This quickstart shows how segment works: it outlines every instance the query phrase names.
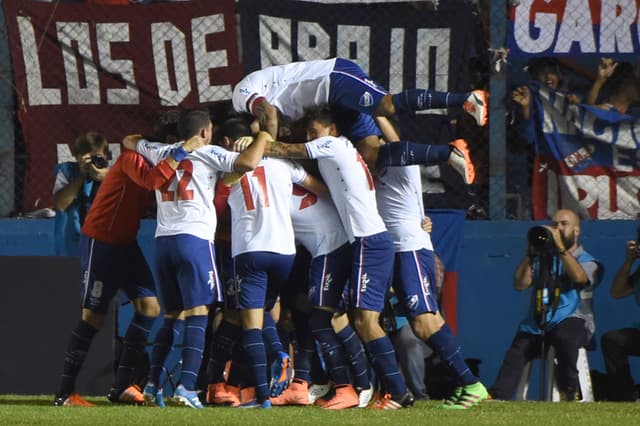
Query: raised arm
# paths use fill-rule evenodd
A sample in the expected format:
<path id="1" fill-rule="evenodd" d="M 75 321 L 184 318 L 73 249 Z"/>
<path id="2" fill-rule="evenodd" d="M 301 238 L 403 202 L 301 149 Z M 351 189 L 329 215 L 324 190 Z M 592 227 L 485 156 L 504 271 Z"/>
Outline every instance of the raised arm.
<path id="1" fill-rule="evenodd" d="M 254 139 L 253 143 L 238 156 L 234 164 L 234 171 L 241 173 L 255 169 L 263 156 L 267 142 L 273 139 L 269 133 L 265 131 L 260 131 Z"/>
<path id="2" fill-rule="evenodd" d="M 260 129 L 267 132 L 275 139 L 278 134 L 278 110 L 264 98 L 262 98 L 256 102 L 253 107 L 253 113 L 260 125 Z"/>
<path id="3" fill-rule="evenodd" d="M 638 257 L 638 247 L 635 241 L 629 240 L 626 244 L 626 255 L 623 263 L 616 273 L 611 288 L 610 293 L 613 298 L 619 299 L 631 295 L 634 291 L 631 272 L 631 269 L 634 262 Z"/>

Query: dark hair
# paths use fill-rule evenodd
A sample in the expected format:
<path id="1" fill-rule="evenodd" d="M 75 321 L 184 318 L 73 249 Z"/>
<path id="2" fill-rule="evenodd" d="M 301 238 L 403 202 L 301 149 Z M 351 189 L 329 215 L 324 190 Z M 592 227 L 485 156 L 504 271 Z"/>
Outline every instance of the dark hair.
<path id="1" fill-rule="evenodd" d="M 251 129 L 246 116 L 237 116 L 225 120 L 217 129 L 215 133 L 216 138 L 214 143 L 219 144 L 225 136 L 230 138 L 231 140 L 235 140 L 243 136 L 251 136 Z"/>
<path id="2" fill-rule="evenodd" d="M 539 73 L 549 70 L 559 75 L 560 75 L 559 66 L 558 62 L 555 58 L 547 57 L 542 57 L 540 58 L 534 58 L 528 61 L 527 66 L 527 72 L 532 78 L 536 78 Z"/>
<path id="3" fill-rule="evenodd" d="M 178 136 L 182 139 L 186 140 L 197 134 L 199 132 L 204 128 L 208 127 L 211 120 L 208 110 L 196 109 L 191 110 L 186 110 L 181 112 L 177 124 Z"/>
<path id="4" fill-rule="evenodd" d="M 640 98 L 640 83 L 634 72 L 633 66 L 627 62 L 619 62 L 611 75 L 605 82 L 601 88 L 600 92 L 601 94 L 600 99 L 608 100 L 612 97 L 620 96 L 624 96 L 631 102 L 637 102 Z"/>
<path id="5" fill-rule="evenodd" d="M 95 131 L 90 131 L 77 137 L 71 146 L 71 154 L 75 157 L 95 151 L 97 149 L 102 149 L 105 154 L 107 153 L 108 147 L 107 139 L 101 134 Z"/>
<path id="6" fill-rule="evenodd" d="M 329 125 L 336 122 L 334 114 L 332 110 L 326 105 L 325 105 L 305 110 L 305 115 L 304 119 L 305 127 L 307 127 L 313 122 L 318 122 L 325 125 Z"/>

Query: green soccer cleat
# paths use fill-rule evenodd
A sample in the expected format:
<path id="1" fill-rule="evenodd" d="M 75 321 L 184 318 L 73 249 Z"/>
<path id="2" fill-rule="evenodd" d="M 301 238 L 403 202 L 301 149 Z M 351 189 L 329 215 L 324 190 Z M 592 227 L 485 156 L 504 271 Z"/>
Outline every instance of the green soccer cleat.
<path id="1" fill-rule="evenodd" d="M 455 394 L 460 390 L 462 390 L 454 403 L 445 403 L 442 407 L 446 409 L 452 409 L 459 410 L 468 409 L 489 398 L 489 394 L 487 390 L 481 382 L 476 382 L 476 383 L 459 388 L 457 388 Z"/>

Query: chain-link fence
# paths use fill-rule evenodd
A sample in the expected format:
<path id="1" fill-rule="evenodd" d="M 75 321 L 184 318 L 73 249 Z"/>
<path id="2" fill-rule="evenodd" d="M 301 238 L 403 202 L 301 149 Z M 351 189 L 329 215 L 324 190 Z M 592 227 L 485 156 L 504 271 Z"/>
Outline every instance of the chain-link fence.
<path id="1" fill-rule="evenodd" d="M 229 108 L 232 88 L 246 73 L 272 65 L 338 56 L 356 61 L 375 82 L 395 93 L 415 87 L 462 94 L 478 89 L 491 92 L 490 124 L 481 128 L 459 105 L 399 115 L 396 123 L 403 139 L 441 145 L 460 137 L 468 141 L 478 177 L 473 185 L 465 185 L 459 175 L 447 164 L 422 168 L 426 207 L 465 209 L 471 219 L 543 219 L 561 207 L 575 208 L 586 218 L 637 218 L 639 177 L 632 107 L 639 96 L 633 66 L 618 66 L 613 74 L 599 78 L 598 61 L 608 51 L 618 62 L 639 49 L 634 2 L 611 9 L 605 2 L 589 1 L 590 8 L 575 8 L 573 2 L 456 0 L 404 2 L 307 2 L 276 0 L 200 0 L 133 5 L 120 7 L 17 0 L 3 0 L 6 28 L 0 50 L 3 84 L 0 91 L 4 132 L 0 138 L 0 215 L 16 214 L 51 206 L 55 163 L 73 159 L 68 145 L 78 135 L 93 129 L 108 136 L 112 159 L 119 154 L 119 140 L 126 134 L 139 133 L 170 141 L 176 113 L 180 108 L 208 106 L 216 118 Z M 586 100 L 594 84 L 604 83 L 597 94 Z M 608 104 L 613 108 L 595 109 L 585 104 Z"/>

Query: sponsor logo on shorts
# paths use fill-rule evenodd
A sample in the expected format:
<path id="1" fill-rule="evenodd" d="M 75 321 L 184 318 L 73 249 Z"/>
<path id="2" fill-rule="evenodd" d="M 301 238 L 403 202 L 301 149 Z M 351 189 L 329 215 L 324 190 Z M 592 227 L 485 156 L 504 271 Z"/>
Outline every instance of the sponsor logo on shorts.
<path id="1" fill-rule="evenodd" d="M 208 284 L 210 289 L 213 290 L 215 287 L 215 280 L 214 275 L 212 270 L 211 270 L 209 271 L 208 272 L 209 278 L 207 284 Z"/>
<path id="2" fill-rule="evenodd" d="M 430 294 L 430 283 L 427 277 L 423 277 L 421 280 L 421 284 L 423 293 L 427 296 L 431 295 Z"/>
<path id="3" fill-rule="evenodd" d="M 324 280 L 322 290 L 325 292 L 329 291 L 331 285 L 333 280 L 331 273 L 327 274 Z"/>
<path id="4" fill-rule="evenodd" d="M 368 284 L 370 280 L 367 273 L 363 273 L 360 279 L 360 292 L 362 293 L 366 292 Z"/>
<path id="5" fill-rule="evenodd" d="M 418 304 L 418 295 L 413 295 L 407 296 L 406 302 L 406 306 L 408 310 L 413 311 L 417 308 Z"/>
<path id="6" fill-rule="evenodd" d="M 364 92 L 360 98 L 359 101 L 359 105 L 363 107 L 369 107 L 373 105 L 373 97 L 370 92 Z"/>

